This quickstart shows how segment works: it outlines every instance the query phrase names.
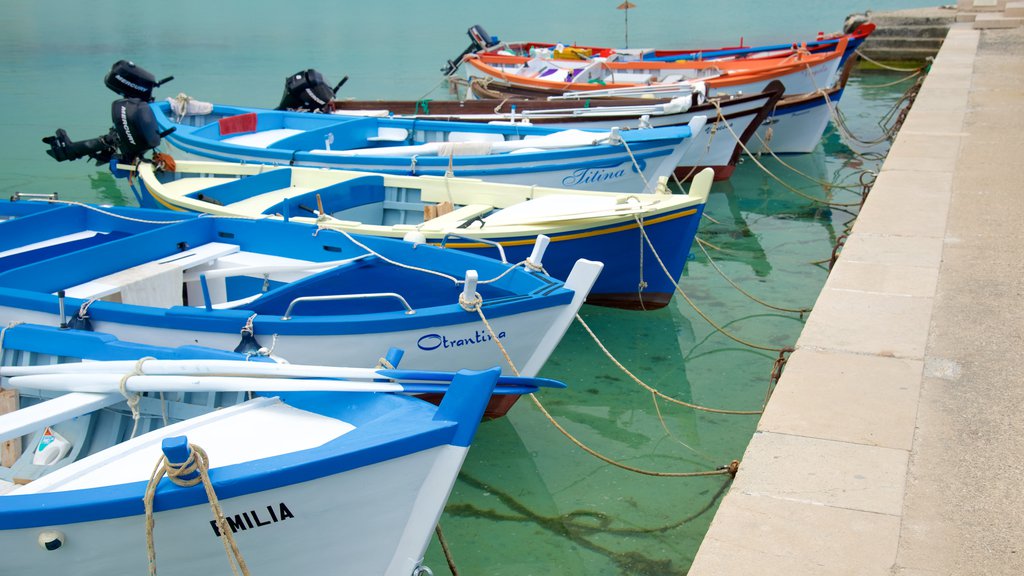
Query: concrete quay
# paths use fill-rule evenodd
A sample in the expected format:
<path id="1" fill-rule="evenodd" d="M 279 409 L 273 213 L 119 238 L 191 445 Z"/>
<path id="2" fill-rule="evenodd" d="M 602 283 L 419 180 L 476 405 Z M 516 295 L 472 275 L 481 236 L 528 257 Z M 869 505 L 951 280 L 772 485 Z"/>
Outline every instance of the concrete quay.
<path id="1" fill-rule="evenodd" d="M 1024 29 L 992 29 L 966 22 L 953 25 L 798 341 L 790 361 L 748 447 L 738 475 L 718 511 L 689 572 L 690 576 L 751 575 L 912 575 L 1024 575 L 1024 242 L 1020 235 L 1024 207 Z"/>

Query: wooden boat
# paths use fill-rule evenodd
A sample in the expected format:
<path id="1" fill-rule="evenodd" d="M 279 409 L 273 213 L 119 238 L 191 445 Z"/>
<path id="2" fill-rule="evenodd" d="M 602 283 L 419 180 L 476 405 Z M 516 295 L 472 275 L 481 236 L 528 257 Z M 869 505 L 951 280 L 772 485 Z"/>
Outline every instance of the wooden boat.
<path id="1" fill-rule="evenodd" d="M 524 375 L 536 375 L 570 324 L 602 268 L 600 262 L 580 261 L 564 282 L 490 258 L 385 238 L 353 235 L 294 222 L 217 218 L 136 208 L 102 208 L 86 205 L 53 205 L 22 201 L 0 203 L 0 212 L 16 216 L 0 223 L 0 325 L 22 321 L 54 325 L 66 310 L 74 326 L 88 321 L 93 329 L 135 342 L 175 346 L 189 344 L 276 356 L 296 364 L 371 366 L 392 346 L 405 350 L 404 368 L 440 371 L 454 365 L 474 369 L 506 364 L 505 353 Z M 515 399 L 492 407 L 497 417 L 511 406 Z"/>
<path id="2" fill-rule="evenodd" d="M 834 83 L 848 40 L 843 36 L 831 51 L 812 54 L 803 50 L 785 57 L 711 61 L 680 61 L 676 62 L 629 60 L 621 61 L 614 55 L 577 60 L 494 54 L 469 54 L 463 60 L 467 65 L 467 75 L 494 79 L 512 86 L 546 89 L 553 92 L 586 91 L 654 85 L 670 85 L 700 82 L 706 85 L 708 96 L 723 93 L 756 93 L 764 90 L 770 81 L 777 80 L 785 85 L 787 95 L 813 92 L 831 87 Z"/>
<path id="3" fill-rule="evenodd" d="M 496 182 L 626 192 L 652 192 L 660 179 L 670 175 L 692 141 L 691 135 L 702 128 L 705 118 L 695 117 L 688 126 L 608 131 L 563 130 L 534 126 L 344 116 L 214 105 L 210 114 L 189 114 L 176 118 L 168 102 L 151 104 L 160 132 L 175 129 L 163 139 L 167 148 L 176 158 L 319 167 L 411 175 L 446 175 L 477 177 Z"/>
<path id="4" fill-rule="evenodd" d="M 6 394 L 20 393 L 20 409 L 0 416 L 0 440 L 25 447 L 0 467 L 0 553 L 8 574 L 101 576 L 146 572 L 151 563 L 162 574 L 227 574 L 243 562 L 256 573 L 409 575 L 421 569 L 425 552 L 501 371 L 426 373 L 397 370 L 330 369 L 247 360 L 245 356 L 190 346 L 178 348 L 125 343 L 105 334 L 31 325 L 6 328 L 0 377 Z M 165 462 L 172 471 L 200 455 L 205 471 L 153 480 L 154 466 Z M 381 389 L 442 389 L 440 406 Z M 204 475 L 220 509 L 212 514 Z M 147 536 L 147 510 L 151 505 L 152 541 Z M 240 555 L 225 557 L 231 538 Z M 198 485 L 181 485 L 199 473 Z M 513 378 L 529 388 L 532 379 Z"/>
<path id="5" fill-rule="evenodd" d="M 496 92 L 489 92 L 480 82 L 466 88 L 485 98 L 450 101 L 333 100 L 332 105 L 335 112 L 348 115 L 372 115 L 465 122 L 502 122 L 553 127 L 609 130 L 615 127 L 638 128 L 645 124 L 655 127 L 687 124 L 697 115 L 710 119 L 701 131 L 696 133 L 674 172 L 678 178 L 686 178 L 706 167 L 714 169 L 716 181 L 728 179 L 740 157 L 743 145 L 747 144 L 757 127 L 767 119 L 785 90 L 781 83 L 770 84 L 765 92 L 749 95 L 715 97 L 713 101 L 707 101 L 698 92 L 686 97 L 665 98 L 653 101 L 646 98 L 589 99 L 549 101 L 545 99 L 510 99 Z M 728 122 L 737 138 L 732 138 L 722 122 Z"/>
<path id="6" fill-rule="evenodd" d="M 556 278 L 568 278 L 579 259 L 600 260 L 605 267 L 587 295 L 587 303 L 631 309 L 655 309 L 665 306 L 671 299 L 686 262 L 711 185 L 710 169 L 695 178 L 688 195 L 673 194 L 666 188 L 655 194 L 639 195 L 489 183 L 474 179 L 425 176 L 414 177 L 346 171 L 181 161 L 170 171 L 146 162 L 135 167 L 142 186 L 140 203 L 222 216 L 289 219 L 351 234 L 410 239 L 519 263 L 531 258 L 539 237 L 543 237 L 545 271 Z"/>

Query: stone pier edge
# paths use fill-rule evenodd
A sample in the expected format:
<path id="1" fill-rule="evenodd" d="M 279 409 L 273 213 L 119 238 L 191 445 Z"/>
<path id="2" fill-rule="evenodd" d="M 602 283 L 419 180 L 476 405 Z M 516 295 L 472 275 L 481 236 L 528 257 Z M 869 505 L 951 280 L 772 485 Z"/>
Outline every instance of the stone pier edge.
<path id="1" fill-rule="evenodd" d="M 907 486 L 926 360 L 926 352 L 952 195 L 954 173 L 960 150 L 980 32 L 966 25 L 954 25 L 948 35 L 891 150 L 839 258 L 816 303 L 775 392 L 744 455 L 740 472 L 719 508 L 689 572 L 690 576 L 718 576 L 731 573 L 758 575 L 895 574 Z"/>

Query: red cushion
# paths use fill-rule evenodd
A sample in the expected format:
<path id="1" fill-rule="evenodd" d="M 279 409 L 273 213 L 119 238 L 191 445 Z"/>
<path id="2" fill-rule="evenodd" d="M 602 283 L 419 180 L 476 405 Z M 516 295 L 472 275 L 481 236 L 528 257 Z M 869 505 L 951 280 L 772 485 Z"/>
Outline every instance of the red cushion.
<path id="1" fill-rule="evenodd" d="M 255 132 L 257 125 L 257 113 L 251 112 L 234 116 L 223 118 L 218 121 L 220 134 L 221 136 L 239 133 L 250 132 Z"/>

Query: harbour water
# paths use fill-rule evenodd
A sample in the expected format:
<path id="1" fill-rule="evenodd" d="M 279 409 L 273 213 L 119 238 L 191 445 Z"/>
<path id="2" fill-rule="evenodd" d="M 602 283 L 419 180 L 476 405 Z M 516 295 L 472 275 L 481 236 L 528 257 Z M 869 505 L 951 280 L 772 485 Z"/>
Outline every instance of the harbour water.
<path id="1" fill-rule="evenodd" d="M 438 68 L 468 44 L 465 29 L 476 23 L 505 39 L 551 38 L 603 44 L 623 44 L 623 14 L 611 4 L 595 13 L 593 3 L 528 1 L 509 6 L 459 1 L 441 5 L 387 1 L 356 7 L 316 1 L 282 12 L 271 2 L 182 3 L 131 10 L 117 2 L 78 3 L 63 1 L 10 6 L 0 30 L 1 93 L 0 186 L 5 196 L 18 192 L 58 193 L 65 199 L 118 204 L 132 204 L 131 192 L 104 169 L 81 162 L 59 165 L 46 155 L 40 139 L 61 126 L 76 140 L 106 133 L 113 94 L 103 86 L 102 77 L 116 59 L 132 59 L 161 78 L 174 74 L 175 80 L 158 90 L 159 98 L 183 92 L 202 100 L 271 107 L 277 104 L 286 74 L 314 66 L 335 83 L 345 73 L 351 77 L 340 95 L 364 98 L 445 98 Z M 659 311 L 635 312 L 585 307 L 582 318 L 618 363 L 647 385 L 679 400 L 722 409 L 757 411 L 764 400 L 778 349 L 793 345 L 801 331 L 802 315 L 768 308 L 740 293 L 722 275 L 764 302 L 780 308 L 810 309 L 827 276 L 827 259 L 857 212 L 862 171 L 877 169 L 887 145 L 856 145 L 832 128 L 814 154 L 758 160 L 786 183 L 778 183 L 748 157 L 728 182 L 715 184 L 699 234 L 711 260 L 697 246 L 680 285 L 699 312 L 681 296 Z M 572 444 L 525 398 L 506 418 L 483 424 L 440 524 L 461 574 L 684 575 L 728 483 L 727 475 L 689 478 L 644 475 L 604 463 Z M 710 471 L 740 457 L 755 427 L 757 416 L 701 413 L 653 397 L 602 352 L 581 324 L 572 328 L 541 375 L 565 380 L 570 388 L 538 395 L 554 419 L 579 441 L 624 466 L 665 473 Z M 629 11 L 629 45 L 687 46 L 809 37 L 820 30 L 837 31 L 847 13 L 930 5 L 926 2 L 789 2 L 784 8 L 743 0 L 726 23 L 710 6 L 682 11 L 676 3 L 650 0 Z M 912 82 L 882 87 L 903 74 L 856 71 L 839 106 L 852 132 L 868 140 L 882 133 L 878 123 Z M 440 545 L 433 543 L 426 560 L 436 575 L 447 571 Z M 724 337 L 701 313 L 735 338 Z"/>

